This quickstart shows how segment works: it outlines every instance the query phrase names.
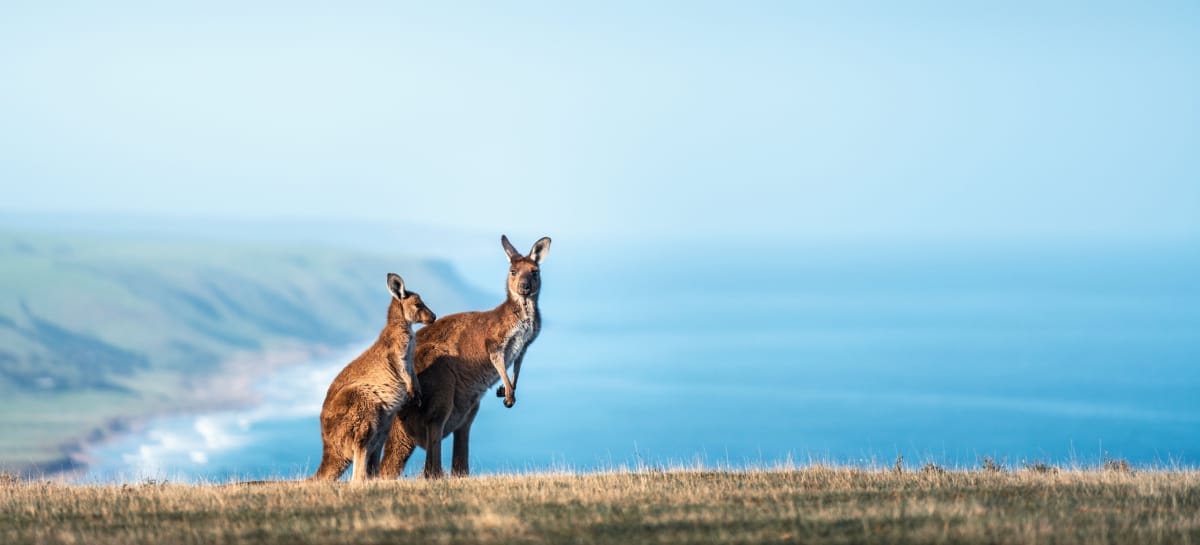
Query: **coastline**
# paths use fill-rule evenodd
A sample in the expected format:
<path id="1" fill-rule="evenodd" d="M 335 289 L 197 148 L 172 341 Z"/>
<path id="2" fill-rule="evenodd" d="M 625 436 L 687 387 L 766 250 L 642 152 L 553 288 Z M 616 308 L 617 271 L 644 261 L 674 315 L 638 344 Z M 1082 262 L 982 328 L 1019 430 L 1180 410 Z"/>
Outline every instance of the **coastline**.
<path id="1" fill-rule="evenodd" d="M 93 454 L 96 448 L 141 431 L 151 422 L 163 418 L 198 415 L 203 413 L 251 408 L 262 402 L 262 393 L 256 390 L 256 385 L 270 375 L 284 369 L 340 353 L 347 347 L 338 348 L 324 343 L 293 343 L 258 351 L 237 353 L 229 357 L 204 376 L 180 377 L 178 390 L 180 394 L 175 403 L 165 410 L 153 410 L 140 414 L 111 418 L 82 435 L 64 440 L 57 447 L 58 455 L 46 461 L 12 465 L 6 471 L 23 480 L 44 479 L 58 481 L 64 481 L 81 478 L 96 461 Z"/>
<path id="2" fill-rule="evenodd" d="M 26 479 L 59 478 L 94 470 L 93 455 L 108 456 L 95 448 L 157 426 L 166 419 L 202 413 L 259 409 L 261 405 L 256 383 L 285 367 L 339 351 L 375 331 L 386 310 L 378 286 L 385 270 L 402 270 L 428 294 L 450 306 L 463 307 L 472 296 L 447 261 L 379 252 L 372 247 L 323 243 L 319 238 L 298 237 L 293 229 L 281 240 L 246 240 L 242 237 L 194 237 L 159 229 L 116 232 L 0 227 L 0 252 L 7 281 L 0 300 L 0 383 L 0 473 Z M 316 396 L 309 388 L 303 394 L 310 405 Z"/>

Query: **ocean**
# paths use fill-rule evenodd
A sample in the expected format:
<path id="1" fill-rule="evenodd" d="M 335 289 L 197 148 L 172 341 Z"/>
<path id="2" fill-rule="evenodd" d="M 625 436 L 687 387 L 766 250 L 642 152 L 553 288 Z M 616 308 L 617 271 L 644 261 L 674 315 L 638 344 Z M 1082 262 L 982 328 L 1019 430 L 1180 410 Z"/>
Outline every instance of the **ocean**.
<path id="1" fill-rule="evenodd" d="M 472 431 L 472 470 L 477 473 L 565 470 L 588 471 L 630 467 L 750 467 L 816 463 L 890 466 L 899 455 L 910 468 L 931 462 L 950 467 L 977 467 L 985 456 L 1014 468 L 1032 462 L 1087 466 L 1118 457 L 1139 466 L 1198 466 L 1200 461 L 1200 253 L 1190 244 L 1083 244 L 799 245 L 725 242 L 720 248 L 701 245 L 585 245 L 556 240 L 543 268 L 543 330 L 525 360 L 514 409 L 489 394 Z M 286 369 L 261 381 L 262 405 L 246 409 L 162 418 L 116 440 L 94 448 L 84 481 L 174 480 L 187 482 L 302 477 L 316 469 L 321 451 L 317 416 L 329 380 L 378 333 L 364 330 L 364 341 L 339 356 Z M 490 298 L 479 309 L 501 302 L 506 268 L 498 246 L 497 255 L 456 264 Z M 407 476 L 421 468 L 423 451 L 410 460 Z M 387 300 L 381 289 L 380 326 Z M 440 316 L 449 312 L 426 300 Z"/>

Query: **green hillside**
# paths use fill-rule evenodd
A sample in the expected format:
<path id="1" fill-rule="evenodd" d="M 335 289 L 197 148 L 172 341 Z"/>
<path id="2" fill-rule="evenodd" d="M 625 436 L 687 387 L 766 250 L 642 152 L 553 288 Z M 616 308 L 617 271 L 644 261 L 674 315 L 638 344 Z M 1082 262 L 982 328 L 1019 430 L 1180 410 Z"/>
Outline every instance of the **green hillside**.
<path id="1" fill-rule="evenodd" d="M 71 464 L 68 455 L 81 438 L 98 438 L 136 417 L 231 402 L 204 385 L 216 373 L 229 373 L 228 361 L 254 362 L 256 355 L 287 352 L 293 357 L 323 347 L 338 347 L 372 338 L 382 325 L 389 299 L 383 283 L 387 271 L 397 272 L 440 313 L 468 307 L 469 290 L 455 278 L 449 266 L 438 261 L 362 254 L 317 247 L 235 244 L 210 241 L 172 241 L 127 237 L 93 237 L 0 232 L 0 397 L 0 467 L 55 471 Z"/>

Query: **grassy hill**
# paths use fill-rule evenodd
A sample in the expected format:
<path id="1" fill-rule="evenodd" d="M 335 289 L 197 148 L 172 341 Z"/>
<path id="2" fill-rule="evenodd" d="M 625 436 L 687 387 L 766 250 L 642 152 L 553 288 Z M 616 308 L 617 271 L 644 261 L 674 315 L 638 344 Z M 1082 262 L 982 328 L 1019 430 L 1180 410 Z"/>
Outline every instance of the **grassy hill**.
<path id="1" fill-rule="evenodd" d="M 152 483 L 136 486 L 73 486 L 10 482 L 0 496 L 0 541 L 11 544 L 36 543 L 199 543 L 580 543 L 589 544 L 664 543 L 999 543 L 1118 544 L 1195 543 L 1200 540 L 1200 473 L 1085 471 L 999 473 L 986 471 L 903 473 L 842 469 L 810 468 L 761 472 L 716 472 L 698 471 L 490 477 L 430 482 L 421 480 L 383 481 L 363 484 L 280 482 L 255 485 L 193 486 Z"/>
<path id="2" fill-rule="evenodd" d="M 248 366 L 295 361 L 313 351 L 371 339 L 382 325 L 389 299 L 383 284 L 386 272 L 396 271 L 440 313 L 468 307 L 469 292 L 446 263 L 409 257 L 387 257 L 325 248 L 122 236 L 73 236 L 0 231 L 0 393 L 5 401 L 0 406 L 0 467 L 55 471 L 73 463 L 68 455 L 81 439 L 97 439 L 137 417 L 238 401 L 217 379 L 246 371 Z M 240 370 L 229 366 L 242 361 Z"/>

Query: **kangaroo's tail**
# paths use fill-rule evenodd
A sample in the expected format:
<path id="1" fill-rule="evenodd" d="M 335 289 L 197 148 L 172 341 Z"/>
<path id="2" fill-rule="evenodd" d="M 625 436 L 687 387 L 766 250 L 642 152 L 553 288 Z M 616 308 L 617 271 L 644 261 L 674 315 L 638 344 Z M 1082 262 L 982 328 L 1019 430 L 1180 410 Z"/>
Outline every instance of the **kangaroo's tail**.
<path id="1" fill-rule="evenodd" d="M 312 481 L 331 481 L 336 480 L 342 476 L 351 463 L 350 459 L 334 454 L 327 447 L 323 452 L 322 460 L 320 465 L 314 474 L 307 480 Z"/>

